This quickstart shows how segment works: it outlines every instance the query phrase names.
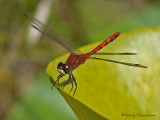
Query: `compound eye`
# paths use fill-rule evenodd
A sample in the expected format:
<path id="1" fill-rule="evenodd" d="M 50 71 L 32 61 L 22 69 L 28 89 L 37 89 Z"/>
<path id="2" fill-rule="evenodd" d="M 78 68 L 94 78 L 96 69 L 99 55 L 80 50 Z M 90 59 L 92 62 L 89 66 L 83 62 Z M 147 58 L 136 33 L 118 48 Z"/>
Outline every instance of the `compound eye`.
<path id="1" fill-rule="evenodd" d="M 57 67 L 58 68 L 62 68 L 63 67 L 63 63 L 61 62 L 60 62 Z"/>

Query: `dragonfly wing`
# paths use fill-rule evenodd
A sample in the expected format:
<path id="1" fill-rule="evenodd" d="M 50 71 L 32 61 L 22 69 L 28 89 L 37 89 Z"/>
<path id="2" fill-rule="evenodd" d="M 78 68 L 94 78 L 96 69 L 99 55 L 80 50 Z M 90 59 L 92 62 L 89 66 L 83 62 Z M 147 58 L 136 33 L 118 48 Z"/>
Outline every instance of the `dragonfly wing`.
<path id="1" fill-rule="evenodd" d="M 44 34 L 59 44 L 67 50 L 67 51 L 71 52 L 76 51 L 76 49 L 72 47 L 71 43 L 69 41 L 65 40 L 60 37 L 59 37 L 55 34 L 45 25 L 37 19 L 34 17 L 25 12 L 23 12 L 26 17 L 32 22 L 32 27 L 33 27 L 40 32 Z"/>
<path id="2" fill-rule="evenodd" d="M 147 67 L 139 64 L 131 63 L 123 62 L 117 61 L 106 59 L 99 58 L 95 57 L 88 57 L 87 58 L 91 59 L 99 60 L 111 62 L 125 65 L 130 66 L 143 68 L 147 68 Z M 86 57 L 83 57 L 85 58 L 86 58 Z"/>
<path id="3" fill-rule="evenodd" d="M 96 53 L 90 53 L 80 54 L 83 55 L 137 55 L 137 53 L 126 53 L 128 52 L 122 53 L 116 53 L 102 52 L 98 52 Z"/>

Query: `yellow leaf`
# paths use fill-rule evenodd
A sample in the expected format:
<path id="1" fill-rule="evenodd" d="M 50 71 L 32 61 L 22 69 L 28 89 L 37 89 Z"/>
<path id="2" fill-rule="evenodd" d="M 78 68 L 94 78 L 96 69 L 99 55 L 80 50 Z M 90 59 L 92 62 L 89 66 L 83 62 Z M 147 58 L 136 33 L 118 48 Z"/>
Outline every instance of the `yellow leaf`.
<path id="1" fill-rule="evenodd" d="M 127 66 L 119 64 L 101 61 L 88 59 L 85 63 L 73 71 L 73 75 L 75 76 L 78 86 L 75 96 L 72 96 L 73 93 L 69 94 L 71 88 L 71 84 L 67 85 L 64 90 L 58 89 L 64 98 L 68 103 L 75 113 L 80 120 L 103 120 L 108 119 L 112 120 L 127 119 L 133 119 L 133 118 L 142 120 L 143 119 L 160 119 L 160 54 L 159 50 L 160 44 L 160 27 L 150 27 L 146 28 L 143 28 L 131 31 L 126 33 L 122 33 L 117 39 L 102 49 L 100 52 L 132 52 L 137 53 L 137 55 L 123 56 L 118 55 L 114 56 L 95 56 L 98 57 L 126 62 L 137 63 L 147 66 L 149 68 L 142 68 Z M 64 62 L 70 54 L 66 54 L 66 55 L 59 57 L 51 62 L 49 64 L 46 71 L 49 76 L 50 75 L 55 81 L 58 75 L 57 68 L 57 64 L 60 62 Z M 97 46 L 100 42 L 91 44 L 84 47 L 80 50 L 85 53 L 88 52 Z M 60 83 L 68 79 L 68 74 L 64 78 L 60 79 Z M 151 115 L 146 117 L 145 115 Z"/>

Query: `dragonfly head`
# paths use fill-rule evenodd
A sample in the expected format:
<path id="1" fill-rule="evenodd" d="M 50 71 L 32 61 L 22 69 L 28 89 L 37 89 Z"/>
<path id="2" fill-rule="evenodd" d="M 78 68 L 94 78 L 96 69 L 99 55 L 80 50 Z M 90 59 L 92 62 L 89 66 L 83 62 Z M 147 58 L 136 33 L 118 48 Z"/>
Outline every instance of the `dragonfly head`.
<path id="1" fill-rule="evenodd" d="M 68 72 L 69 74 L 69 65 L 67 64 L 63 64 L 65 63 L 60 62 L 57 67 L 58 72 L 63 75 L 67 74 Z"/>

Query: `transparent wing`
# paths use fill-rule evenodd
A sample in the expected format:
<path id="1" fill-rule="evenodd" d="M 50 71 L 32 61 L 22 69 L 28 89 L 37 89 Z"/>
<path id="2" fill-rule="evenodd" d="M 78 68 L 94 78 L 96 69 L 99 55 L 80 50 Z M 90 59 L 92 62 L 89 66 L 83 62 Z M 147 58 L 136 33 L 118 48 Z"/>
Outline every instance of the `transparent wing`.
<path id="1" fill-rule="evenodd" d="M 25 12 L 23 12 L 26 17 L 29 18 L 32 23 L 32 27 L 33 27 L 40 32 L 44 34 L 56 42 L 64 48 L 69 52 L 75 52 L 79 51 L 77 50 L 73 47 L 69 41 L 63 39 L 52 32 L 49 28 L 34 17 Z"/>
<path id="2" fill-rule="evenodd" d="M 147 67 L 139 64 L 135 64 L 135 63 L 120 62 L 120 61 L 109 60 L 109 59 L 102 59 L 102 58 L 97 58 L 97 57 L 87 57 L 87 58 L 89 58 L 89 59 L 102 60 L 103 61 L 113 62 L 113 63 L 123 64 L 123 65 L 127 65 L 127 66 L 140 67 L 140 68 L 148 68 Z M 86 57 L 85 57 L 86 58 Z"/>
<path id="3" fill-rule="evenodd" d="M 80 55 L 137 55 L 137 53 L 126 53 L 128 52 L 124 53 L 114 53 L 102 52 L 99 52 L 95 53 L 85 53 Z"/>

